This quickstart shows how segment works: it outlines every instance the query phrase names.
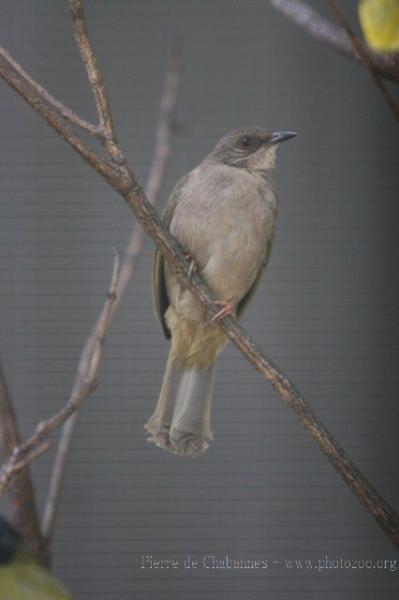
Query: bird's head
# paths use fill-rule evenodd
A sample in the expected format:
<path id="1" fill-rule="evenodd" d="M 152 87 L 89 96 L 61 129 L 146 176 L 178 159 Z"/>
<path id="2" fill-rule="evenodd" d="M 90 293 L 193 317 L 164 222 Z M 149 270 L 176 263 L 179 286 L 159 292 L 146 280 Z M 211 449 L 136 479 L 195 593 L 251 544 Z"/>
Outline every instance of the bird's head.
<path id="1" fill-rule="evenodd" d="M 209 156 L 208 160 L 215 161 L 235 167 L 242 168 L 252 171 L 267 171 L 274 168 L 275 162 L 276 147 L 280 143 L 296 136 L 297 134 L 291 131 L 283 131 L 271 133 L 261 128 L 250 128 L 236 130 L 228 134 L 221 139 Z"/>

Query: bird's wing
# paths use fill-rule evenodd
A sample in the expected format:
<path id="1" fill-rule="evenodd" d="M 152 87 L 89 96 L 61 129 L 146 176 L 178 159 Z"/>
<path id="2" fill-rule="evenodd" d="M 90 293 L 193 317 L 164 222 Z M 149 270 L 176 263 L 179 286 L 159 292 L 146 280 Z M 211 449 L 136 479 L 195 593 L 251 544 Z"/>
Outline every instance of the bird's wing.
<path id="1" fill-rule="evenodd" d="M 253 283 L 245 295 L 238 304 L 236 313 L 237 319 L 239 319 L 248 305 L 254 294 L 257 288 L 261 279 L 262 272 L 266 265 L 270 256 L 273 242 L 273 237 L 268 242 L 266 251 L 265 258 Z"/>
<path id="2" fill-rule="evenodd" d="M 165 320 L 165 313 L 169 305 L 169 301 L 166 284 L 164 268 L 164 258 L 158 246 L 155 253 L 153 265 L 152 284 L 153 299 L 156 316 L 163 329 L 166 338 L 170 340 L 171 334 Z M 162 216 L 163 223 L 168 229 L 176 207 L 181 198 L 181 191 L 189 176 L 186 175 L 178 181 L 168 200 Z"/>

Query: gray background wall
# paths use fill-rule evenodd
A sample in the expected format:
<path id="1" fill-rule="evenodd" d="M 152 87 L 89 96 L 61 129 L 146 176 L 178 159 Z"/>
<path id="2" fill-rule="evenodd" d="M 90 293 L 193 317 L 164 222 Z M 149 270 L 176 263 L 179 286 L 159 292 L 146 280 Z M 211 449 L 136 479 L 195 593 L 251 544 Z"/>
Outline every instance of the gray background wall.
<path id="1" fill-rule="evenodd" d="M 261 1 L 88 1 L 88 23 L 107 82 L 122 144 L 141 181 L 145 181 L 153 151 L 155 126 L 168 46 L 176 33 L 184 42 L 186 56 L 177 117 L 186 130 L 176 140 L 160 204 L 164 202 L 176 180 L 205 156 L 220 136 L 235 127 L 258 124 L 273 129 L 296 129 L 301 136 L 280 149 L 276 179 L 282 203 L 272 260 L 244 324 L 269 356 L 291 377 L 325 423 L 383 495 L 398 508 L 397 455 L 398 448 L 397 365 L 398 138 L 393 119 L 363 69 L 313 41 Z M 194 463 L 169 455 L 146 443 L 143 426 L 155 406 L 168 347 L 153 317 L 150 298 L 150 269 L 153 245 L 147 241 L 137 277 L 124 301 L 109 337 L 99 390 L 84 408 L 69 465 L 55 543 L 55 570 L 79 599 L 199 598 L 244 600 L 302 598 L 386 600 L 396 597 L 398 574 L 377 570 L 329 570 L 321 573 L 284 568 L 284 560 L 312 558 L 386 559 L 396 557 L 392 547 L 286 407 L 232 346 L 227 349 L 219 363 L 214 410 L 215 441 L 207 454 Z M 102 302 L 112 264 L 112 246 L 123 248 L 134 220 L 124 203 L 64 145 L 5 85 L 0 86 L 1 249 L 0 348 L 25 435 L 40 418 L 56 410 L 66 399 L 83 342 Z M 38 80 L 77 111 L 94 119 L 92 99 L 71 33 L 67 1 L 1 1 L 1 41 Z M 200 559 L 204 554 L 283 561 L 265 571 L 182 570 L 157 572 L 140 569 L 140 555 L 148 553 L 158 557 L 183 559 L 187 552 Z M 49 454 L 32 467 L 38 495 L 42 504 L 52 463 Z M 346 2 L 347 11 L 354 16 L 355 2 Z"/>

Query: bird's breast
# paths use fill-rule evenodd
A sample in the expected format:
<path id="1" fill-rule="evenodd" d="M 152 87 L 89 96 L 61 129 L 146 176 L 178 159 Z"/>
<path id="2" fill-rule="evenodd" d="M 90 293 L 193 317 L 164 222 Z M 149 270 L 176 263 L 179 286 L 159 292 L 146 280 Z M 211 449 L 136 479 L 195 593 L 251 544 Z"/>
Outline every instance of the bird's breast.
<path id="1" fill-rule="evenodd" d="M 208 283 L 221 298 L 231 297 L 238 301 L 249 289 L 264 263 L 269 243 L 273 236 L 275 219 L 277 214 L 277 199 L 272 187 L 260 177 L 246 175 L 232 178 L 227 181 L 220 180 L 212 185 L 201 186 L 201 181 L 184 198 L 177 206 L 170 226 L 171 232 L 194 258 Z"/>
<path id="2" fill-rule="evenodd" d="M 203 267 L 216 249 L 228 238 L 232 252 L 257 250 L 260 244 L 267 241 L 272 233 L 277 212 L 277 200 L 272 186 L 262 178 L 239 172 L 234 177 L 230 176 L 199 177 L 191 183 L 191 189 L 186 189 L 182 200 L 176 207 L 170 226 L 171 232 L 187 250 L 195 256 Z"/>

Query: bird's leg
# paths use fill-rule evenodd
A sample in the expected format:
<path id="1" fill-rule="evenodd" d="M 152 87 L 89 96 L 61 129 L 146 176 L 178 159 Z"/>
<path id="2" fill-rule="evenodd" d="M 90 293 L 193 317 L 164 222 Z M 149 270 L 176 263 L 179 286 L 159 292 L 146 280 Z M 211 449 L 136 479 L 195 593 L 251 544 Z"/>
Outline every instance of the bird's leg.
<path id="1" fill-rule="evenodd" d="M 235 307 L 231 300 L 223 300 L 217 301 L 219 300 L 215 301 L 214 300 L 214 304 L 222 307 L 220 311 L 216 313 L 216 314 L 207 321 L 207 325 L 213 322 L 218 321 L 227 316 L 233 313 L 234 313 Z"/>
<path id="2" fill-rule="evenodd" d="M 198 272 L 198 266 L 195 260 L 191 254 L 187 252 L 184 256 L 185 259 L 190 262 L 190 265 L 188 271 L 188 278 L 191 279 L 194 273 Z"/>

